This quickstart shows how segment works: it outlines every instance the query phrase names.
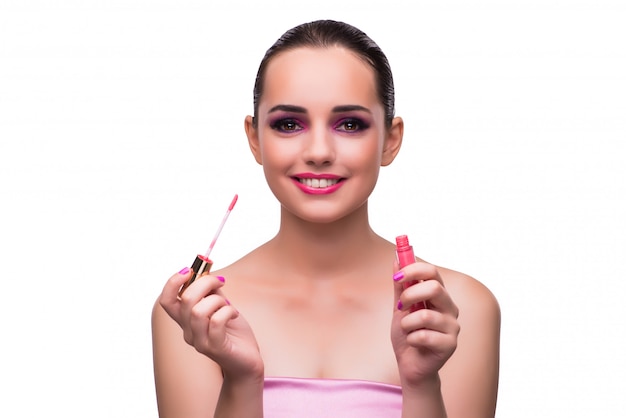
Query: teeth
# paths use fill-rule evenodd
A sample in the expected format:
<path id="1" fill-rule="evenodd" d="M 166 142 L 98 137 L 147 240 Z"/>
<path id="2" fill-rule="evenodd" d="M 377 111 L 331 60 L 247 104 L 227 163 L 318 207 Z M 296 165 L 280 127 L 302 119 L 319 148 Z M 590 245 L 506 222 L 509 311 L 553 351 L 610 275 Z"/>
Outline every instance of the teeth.
<path id="1" fill-rule="evenodd" d="M 318 179 L 302 178 L 297 180 L 301 181 L 300 182 L 308 187 L 317 188 L 324 188 L 329 187 L 335 184 L 340 180 L 336 179 Z"/>

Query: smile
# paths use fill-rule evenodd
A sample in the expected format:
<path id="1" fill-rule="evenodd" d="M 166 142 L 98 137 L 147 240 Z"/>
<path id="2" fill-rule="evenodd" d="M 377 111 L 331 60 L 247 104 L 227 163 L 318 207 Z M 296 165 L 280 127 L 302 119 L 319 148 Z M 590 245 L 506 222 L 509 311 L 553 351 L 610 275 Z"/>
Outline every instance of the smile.
<path id="1" fill-rule="evenodd" d="M 292 177 L 292 180 L 298 188 L 306 194 L 315 195 L 326 195 L 331 194 L 338 190 L 345 182 L 346 179 L 335 175 L 327 174 L 303 173 Z"/>
<path id="2" fill-rule="evenodd" d="M 296 178 L 300 183 L 308 187 L 313 188 L 317 188 L 321 189 L 329 187 L 334 185 L 338 183 L 340 179 L 329 179 L 323 178 L 319 179 L 305 178 Z"/>

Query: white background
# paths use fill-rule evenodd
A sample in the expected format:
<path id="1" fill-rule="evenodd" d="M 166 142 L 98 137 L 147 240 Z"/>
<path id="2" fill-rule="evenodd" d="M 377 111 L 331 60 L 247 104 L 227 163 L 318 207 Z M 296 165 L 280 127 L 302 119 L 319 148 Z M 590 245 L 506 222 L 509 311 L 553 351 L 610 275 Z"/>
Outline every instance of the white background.
<path id="1" fill-rule="evenodd" d="M 241 196 L 212 255 L 217 268 L 231 262 L 274 235 L 279 209 L 247 147 L 242 119 L 252 111 L 252 87 L 258 64 L 266 49 L 290 26 L 320 18 L 343 20 L 362 28 L 385 50 L 395 72 L 398 113 L 406 122 L 405 146 L 395 164 L 382 170 L 379 186 L 371 198 L 371 220 L 377 232 L 389 239 L 408 233 L 419 257 L 473 275 L 491 288 L 500 301 L 503 316 L 501 377 L 498 417 L 626 417 L 625 311 L 626 189 L 626 4 L 622 1 L 319 1 L 313 2 L 107 1 L 85 0 L 51 2 L 0 1 L 0 254 L 1 293 L 0 416 L 156 417 L 150 338 L 150 309 L 165 280 L 205 250 L 234 193 Z"/>

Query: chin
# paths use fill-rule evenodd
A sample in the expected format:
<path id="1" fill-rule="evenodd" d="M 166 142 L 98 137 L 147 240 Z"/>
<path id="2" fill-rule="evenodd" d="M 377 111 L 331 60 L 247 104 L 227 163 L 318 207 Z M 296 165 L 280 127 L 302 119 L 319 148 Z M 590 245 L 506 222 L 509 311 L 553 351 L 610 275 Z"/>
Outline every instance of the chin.
<path id="1" fill-rule="evenodd" d="M 296 207 L 283 205 L 284 210 L 293 216 L 306 222 L 318 224 L 330 224 L 341 221 L 354 214 L 364 207 L 367 201 L 365 201 L 359 205 L 355 205 L 350 207 L 338 207 L 337 203 L 329 202 L 314 202 L 313 204 L 307 205 L 298 204 Z"/>

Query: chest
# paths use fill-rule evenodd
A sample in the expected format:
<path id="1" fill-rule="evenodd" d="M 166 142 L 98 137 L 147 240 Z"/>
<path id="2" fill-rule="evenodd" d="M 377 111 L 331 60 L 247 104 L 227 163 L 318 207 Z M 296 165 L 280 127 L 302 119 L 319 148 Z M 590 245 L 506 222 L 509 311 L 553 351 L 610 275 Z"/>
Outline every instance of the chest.
<path id="1" fill-rule="evenodd" d="M 279 376 L 374 380 L 396 384 L 397 368 L 389 336 L 393 303 L 393 292 L 385 290 L 361 292 L 355 291 L 325 293 L 311 292 L 277 299 L 271 304 L 258 303 L 246 316 L 255 333 L 265 364 L 266 376 Z"/>

